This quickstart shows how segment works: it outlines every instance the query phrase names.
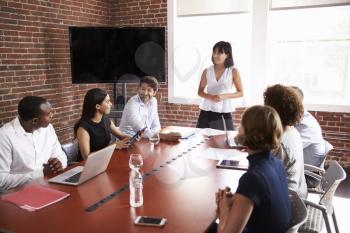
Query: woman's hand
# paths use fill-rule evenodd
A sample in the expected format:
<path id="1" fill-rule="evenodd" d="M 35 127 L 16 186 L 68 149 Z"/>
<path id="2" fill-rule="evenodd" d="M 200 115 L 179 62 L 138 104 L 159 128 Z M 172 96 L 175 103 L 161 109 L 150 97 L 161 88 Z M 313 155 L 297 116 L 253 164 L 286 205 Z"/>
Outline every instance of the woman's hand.
<path id="1" fill-rule="evenodd" d="M 129 144 L 128 143 L 130 139 L 130 137 L 126 137 L 124 138 L 123 139 L 123 140 L 118 141 L 114 144 L 116 144 L 116 149 L 122 149 L 127 148 Z"/>
<path id="2" fill-rule="evenodd" d="M 219 189 L 217 193 L 216 191 L 216 201 L 217 207 L 216 211 L 217 217 L 221 218 L 220 217 L 221 214 L 222 216 L 223 212 L 226 217 L 227 217 L 229 211 L 232 206 L 233 198 L 233 193 L 231 192 L 229 187 L 225 187 L 225 189 Z"/>
<path id="3" fill-rule="evenodd" d="M 218 95 L 210 95 L 210 98 L 209 99 L 215 102 L 219 102 L 223 100 L 222 96 L 220 94 Z"/>

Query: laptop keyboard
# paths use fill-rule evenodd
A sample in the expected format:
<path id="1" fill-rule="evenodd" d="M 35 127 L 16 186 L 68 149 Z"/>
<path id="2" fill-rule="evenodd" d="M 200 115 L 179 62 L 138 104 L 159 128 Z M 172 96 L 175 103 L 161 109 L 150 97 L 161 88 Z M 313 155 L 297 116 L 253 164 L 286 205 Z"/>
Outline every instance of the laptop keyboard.
<path id="1" fill-rule="evenodd" d="M 64 180 L 66 182 L 73 183 L 77 183 L 78 182 L 82 172 L 80 172 Z"/>

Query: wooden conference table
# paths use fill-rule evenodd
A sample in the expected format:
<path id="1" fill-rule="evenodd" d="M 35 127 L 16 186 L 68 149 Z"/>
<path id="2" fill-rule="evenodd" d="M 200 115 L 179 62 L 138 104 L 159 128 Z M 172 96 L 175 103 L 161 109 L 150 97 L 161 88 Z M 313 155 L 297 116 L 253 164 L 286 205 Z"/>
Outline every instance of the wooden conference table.
<path id="1" fill-rule="evenodd" d="M 127 150 L 115 151 L 107 170 L 103 173 L 77 187 L 47 183 L 47 178 L 39 179 L 34 182 L 70 193 L 70 197 L 64 200 L 34 212 L 29 212 L 7 202 L 0 201 L 0 231 L 34 233 L 43 232 L 133 232 L 204 232 L 214 217 L 215 207 L 215 193 L 218 189 L 229 185 L 234 191 L 238 184 L 238 179 L 244 172 L 236 170 L 217 169 L 215 165 L 217 161 L 197 158 L 207 147 L 227 148 L 224 134 L 208 138 L 200 133 L 178 142 L 161 142 L 153 147 L 147 140 L 142 140 Z M 128 158 L 130 153 L 141 153 L 144 160 L 143 170 L 144 174 L 143 189 L 144 205 L 138 208 L 131 208 L 129 204 L 129 191 L 127 187 L 130 169 L 128 165 Z M 137 215 L 156 216 L 168 218 L 166 225 L 162 228 L 135 226 L 133 221 Z M 115 197 L 108 197 L 114 192 Z M 99 203 L 96 209 L 94 203 Z"/>

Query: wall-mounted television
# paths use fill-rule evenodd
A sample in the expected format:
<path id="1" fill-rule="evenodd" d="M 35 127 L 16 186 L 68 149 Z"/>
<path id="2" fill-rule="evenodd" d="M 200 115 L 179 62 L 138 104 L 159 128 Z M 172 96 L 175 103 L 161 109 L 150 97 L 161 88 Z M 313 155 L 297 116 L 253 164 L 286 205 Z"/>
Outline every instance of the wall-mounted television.
<path id="1" fill-rule="evenodd" d="M 122 82 L 126 83 L 133 82 L 138 82 L 141 77 L 147 75 L 153 76 L 157 78 L 159 82 L 165 82 L 165 27 L 69 27 L 70 49 L 71 61 L 72 83 L 117 83 Z"/>

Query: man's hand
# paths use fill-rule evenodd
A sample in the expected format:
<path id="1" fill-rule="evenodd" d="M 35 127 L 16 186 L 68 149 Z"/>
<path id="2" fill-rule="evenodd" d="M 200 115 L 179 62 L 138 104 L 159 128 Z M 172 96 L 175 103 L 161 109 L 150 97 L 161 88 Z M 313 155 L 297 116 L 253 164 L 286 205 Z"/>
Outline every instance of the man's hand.
<path id="1" fill-rule="evenodd" d="M 45 176 L 47 175 L 59 173 L 59 172 L 63 171 L 63 168 L 61 163 L 57 158 L 53 158 L 51 157 L 48 161 L 47 163 L 43 164 L 43 172 Z"/>

